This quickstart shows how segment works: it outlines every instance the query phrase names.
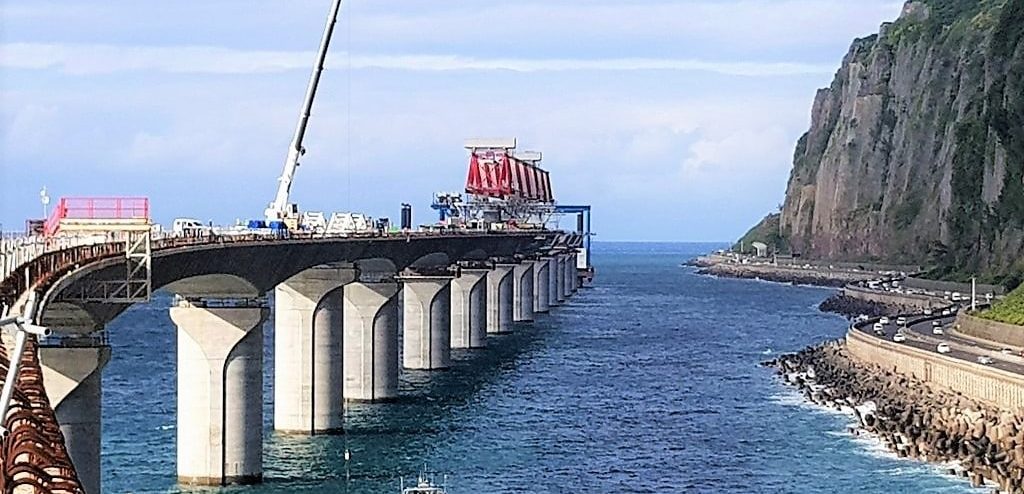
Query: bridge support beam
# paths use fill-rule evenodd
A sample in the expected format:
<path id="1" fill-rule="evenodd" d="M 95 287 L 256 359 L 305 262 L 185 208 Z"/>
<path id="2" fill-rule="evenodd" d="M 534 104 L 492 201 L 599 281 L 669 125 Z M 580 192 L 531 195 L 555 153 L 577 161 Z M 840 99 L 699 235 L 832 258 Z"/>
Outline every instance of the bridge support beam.
<path id="1" fill-rule="evenodd" d="M 513 287 L 514 291 L 513 296 L 513 321 L 520 322 L 531 322 L 534 318 L 534 289 L 535 279 L 534 264 L 530 261 L 525 261 L 515 265 L 513 275 Z"/>
<path id="2" fill-rule="evenodd" d="M 487 334 L 500 334 L 512 332 L 514 287 L 513 273 L 514 265 L 497 265 L 487 273 Z"/>
<path id="3" fill-rule="evenodd" d="M 337 433 L 343 430 L 344 408 L 343 385 L 343 295 L 341 287 L 355 279 L 355 270 L 343 268 L 314 268 L 303 272 L 278 285 L 275 290 L 275 357 L 274 430 L 290 433 L 310 434 Z"/>
<path id="4" fill-rule="evenodd" d="M 403 364 L 405 368 L 423 370 L 445 369 L 451 366 L 451 277 L 433 277 L 405 276 L 400 278 L 402 285 L 403 315 Z"/>
<path id="5" fill-rule="evenodd" d="M 86 494 L 99 494 L 101 490 L 101 464 L 100 460 L 102 429 L 102 395 L 101 378 L 102 370 L 109 361 L 111 353 L 108 346 L 78 348 L 39 347 L 39 355 L 47 396 L 55 412 L 57 421 L 64 436 L 67 450 Z"/>
<path id="6" fill-rule="evenodd" d="M 489 270 L 474 270 L 464 269 L 457 278 L 453 279 L 451 283 L 451 348 L 466 349 L 482 348 L 486 347 L 487 322 L 487 297 L 488 285 L 486 280 Z"/>
<path id="7" fill-rule="evenodd" d="M 344 396 L 346 400 L 372 402 L 397 398 L 399 365 L 398 358 L 398 285 L 393 282 L 370 283 L 366 282 L 356 282 L 344 286 Z"/>
<path id="8" fill-rule="evenodd" d="M 545 313 L 549 312 L 549 298 L 550 276 L 549 261 L 545 260 L 533 261 L 534 267 L 534 294 L 533 307 L 534 313 Z"/>
<path id="9" fill-rule="evenodd" d="M 177 461 L 179 482 L 185 484 L 208 485 L 247 484 L 262 482 L 262 448 L 263 324 L 270 311 L 265 307 L 193 307 L 186 303 L 170 308 L 170 316 L 178 329 L 178 366 Z"/>

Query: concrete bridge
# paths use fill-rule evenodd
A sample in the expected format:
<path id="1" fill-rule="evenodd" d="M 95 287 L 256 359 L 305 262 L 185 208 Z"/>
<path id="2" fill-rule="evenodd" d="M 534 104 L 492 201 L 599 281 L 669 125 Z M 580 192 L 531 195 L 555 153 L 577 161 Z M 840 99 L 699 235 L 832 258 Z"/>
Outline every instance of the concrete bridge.
<path id="1" fill-rule="evenodd" d="M 533 230 L 492 233 L 403 234 L 399 236 L 294 238 L 260 236 L 156 240 L 144 266 L 133 260 L 124 243 L 92 245 L 45 255 L 4 281 L 0 295 L 5 305 L 19 310 L 38 298 L 35 320 L 61 336 L 42 340 L 38 354 L 46 391 L 85 493 L 100 493 L 101 372 L 111 357 L 104 327 L 138 299 L 143 289 L 131 280 L 144 270 L 145 291 L 163 289 L 176 295 L 169 316 L 178 329 L 177 472 L 181 483 L 211 485 L 262 481 L 263 325 L 271 313 L 267 296 L 273 291 L 275 339 L 274 429 L 295 435 L 342 432 L 345 401 L 378 402 L 397 398 L 400 369 L 443 369 L 451 365 L 451 348 L 486 348 L 488 335 L 513 331 L 513 322 L 527 322 L 567 300 L 581 286 L 575 258 L 583 237 L 559 232 Z"/>

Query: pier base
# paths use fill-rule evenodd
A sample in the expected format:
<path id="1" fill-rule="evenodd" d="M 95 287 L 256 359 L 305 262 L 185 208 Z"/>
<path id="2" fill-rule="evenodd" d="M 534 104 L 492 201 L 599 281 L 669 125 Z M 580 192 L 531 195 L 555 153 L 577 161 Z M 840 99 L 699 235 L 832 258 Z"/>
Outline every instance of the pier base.
<path id="1" fill-rule="evenodd" d="M 178 329 L 178 370 L 177 452 L 178 480 L 183 484 L 206 485 L 249 484 L 262 482 L 262 448 L 263 324 L 270 311 L 264 307 L 205 308 L 182 305 L 170 308 L 170 316 Z"/>
<path id="2" fill-rule="evenodd" d="M 451 364 L 451 277 L 430 277 L 406 276 L 399 279 L 402 283 L 403 315 L 403 366 L 408 369 L 431 370 L 449 368 Z"/>
<path id="3" fill-rule="evenodd" d="M 71 348 L 40 346 L 39 355 L 46 392 L 65 440 L 66 448 L 86 494 L 98 494 L 102 492 L 101 485 L 102 389 L 101 384 L 102 370 L 109 361 L 111 355 L 110 346 Z"/>
<path id="4" fill-rule="evenodd" d="M 487 276 L 488 270 L 474 270 L 464 269 L 457 278 L 453 279 L 451 283 L 451 348 L 464 349 L 482 348 L 486 347 L 487 321 Z"/>
<path id="5" fill-rule="evenodd" d="M 344 408 L 343 385 L 343 285 L 355 280 L 355 270 L 342 268 L 315 268 L 303 272 L 280 284 L 275 290 L 275 332 L 274 429 L 281 432 L 303 434 L 339 433 L 343 430 Z"/>
<path id="6" fill-rule="evenodd" d="M 514 288 L 513 273 L 514 265 L 497 265 L 487 273 L 487 334 L 500 334 L 512 332 L 513 310 L 513 294 Z"/>
<path id="7" fill-rule="evenodd" d="M 395 399 L 398 395 L 398 376 L 399 372 L 398 351 L 398 284 L 391 282 L 370 283 L 364 282 L 355 282 L 344 286 L 344 396 L 346 400 L 370 402 Z"/>
<path id="8" fill-rule="evenodd" d="M 545 260 L 534 261 L 534 303 L 533 308 L 535 313 L 545 313 L 549 312 L 549 294 L 550 278 L 549 261 Z"/>
<path id="9" fill-rule="evenodd" d="M 518 322 L 531 322 L 534 318 L 534 264 L 530 261 L 525 261 L 514 266 L 513 277 L 513 321 Z"/>

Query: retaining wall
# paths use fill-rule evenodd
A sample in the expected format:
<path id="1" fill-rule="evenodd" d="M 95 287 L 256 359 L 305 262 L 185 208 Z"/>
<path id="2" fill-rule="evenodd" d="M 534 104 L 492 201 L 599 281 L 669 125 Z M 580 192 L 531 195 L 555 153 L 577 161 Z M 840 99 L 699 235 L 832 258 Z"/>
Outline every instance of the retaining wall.
<path id="1" fill-rule="evenodd" d="M 903 281 L 903 285 L 907 287 L 941 292 L 945 291 L 958 292 L 969 296 L 971 292 L 971 284 L 932 280 L 912 277 L 908 277 Z M 996 295 L 1001 295 L 1005 293 L 1005 288 L 997 285 L 976 284 L 976 293 L 980 295 L 987 293 L 992 293 Z"/>
<path id="2" fill-rule="evenodd" d="M 852 329 L 847 335 L 847 346 L 851 355 L 859 359 L 905 375 L 911 375 L 930 384 L 1009 410 L 1016 410 L 1024 406 L 1024 376 L 1015 374 L 979 364 L 951 358 L 934 353 L 876 338 Z"/>
<path id="3" fill-rule="evenodd" d="M 903 294 L 888 292 L 882 292 L 875 290 L 853 286 L 847 286 L 842 289 L 843 295 L 851 298 L 894 306 L 901 306 L 909 308 L 933 308 L 947 306 L 948 302 L 938 298 L 915 294 Z"/>
<path id="4" fill-rule="evenodd" d="M 983 319 L 962 312 L 958 315 L 956 323 L 960 326 L 957 331 L 965 335 L 1009 346 L 1024 348 L 1024 326 L 1016 325 Z"/>

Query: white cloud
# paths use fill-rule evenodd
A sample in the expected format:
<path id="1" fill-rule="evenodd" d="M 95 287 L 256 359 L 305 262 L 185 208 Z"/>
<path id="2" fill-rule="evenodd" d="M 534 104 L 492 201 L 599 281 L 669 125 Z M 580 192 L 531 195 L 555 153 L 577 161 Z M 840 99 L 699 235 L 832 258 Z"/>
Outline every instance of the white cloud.
<path id="1" fill-rule="evenodd" d="M 88 44 L 12 43 L 0 46 L 0 67 L 11 69 L 55 69 L 67 74 L 80 75 L 106 74 L 127 71 L 153 71 L 170 73 L 233 74 L 275 73 L 296 70 L 308 70 L 314 57 L 312 52 L 256 51 L 206 46 L 152 47 Z M 348 58 L 339 53 L 331 64 L 335 66 L 350 66 L 356 69 L 380 69 L 418 71 L 493 71 L 500 70 L 518 72 L 599 71 L 639 71 L 643 70 L 698 71 L 739 76 L 781 76 L 832 73 L 835 65 L 822 65 L 788 62 L 746 62 L 633 58 L 593 59 L 524 59 L 502 58 L 485 59 L 451 55 L 359 55 Z"/>

